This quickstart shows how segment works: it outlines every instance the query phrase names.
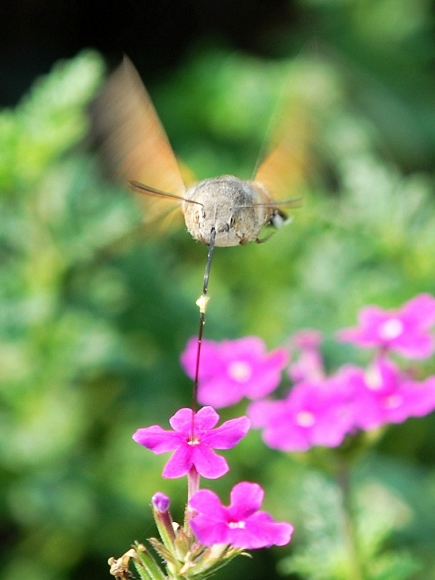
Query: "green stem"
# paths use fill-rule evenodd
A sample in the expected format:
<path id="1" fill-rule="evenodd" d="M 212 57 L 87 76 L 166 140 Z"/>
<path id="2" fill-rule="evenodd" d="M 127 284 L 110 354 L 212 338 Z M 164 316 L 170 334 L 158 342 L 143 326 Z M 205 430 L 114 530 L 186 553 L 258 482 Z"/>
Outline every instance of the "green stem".
<path id="1" fill-rule="evenodd" d="M 337 474 L 337 481 L 342 493 L 344 526 L 344 537 L 346 549 L 349 560 L 349 569 L 350 573 L 349 580 L 364 580 L 364 576 L 363 567 L 360 558 L 358 546 L 358 541 L 355 527 L 350 478 L 350 467 L 348 462 L 344 459 L 340 463 Z"/>
<path id="2" fill-rule="evenodd" d="M 136 555 L 137 555 L 134 561 L 135 566 L 142 579 L 145 580 L 147 576 L 153 580 L 167 580 L 165 575 L 160 568 L 146 548 L 141 544 L 136 544 L 135 547 Z"/>

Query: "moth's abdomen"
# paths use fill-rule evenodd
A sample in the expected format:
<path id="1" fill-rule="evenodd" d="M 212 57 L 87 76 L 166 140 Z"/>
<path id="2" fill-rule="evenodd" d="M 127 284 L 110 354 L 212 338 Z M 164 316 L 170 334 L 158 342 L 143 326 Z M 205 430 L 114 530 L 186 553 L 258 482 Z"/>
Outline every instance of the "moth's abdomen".
<path id="1" fill-rule="evenodd" d="M 228 246 L 234 246 L 252 241 L 257 241 L 262 227 L 271 221 L 274 208 L 267 203 L 271 200 L 266 192 L 261 191 L 250 182 L 241 180 L 233 176 L 223 176 L 202 181 L 189 188 L 185 195 L 185 200 L 182 207 L 187 229 L 195 239 L 209 245 L 212 228 L 216 230 L 215 245 L 223 247 Z"/>

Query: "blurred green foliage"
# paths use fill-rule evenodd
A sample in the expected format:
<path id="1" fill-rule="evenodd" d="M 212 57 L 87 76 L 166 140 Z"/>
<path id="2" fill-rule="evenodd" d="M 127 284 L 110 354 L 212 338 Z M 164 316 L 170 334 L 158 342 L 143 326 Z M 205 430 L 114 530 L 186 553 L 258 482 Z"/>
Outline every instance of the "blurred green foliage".
<path id="1" fill-rule="evenodd" d="M 195 300 L 201 291 L 206 249 L 180 230 L 161 237 L 141 226 L 141 211 L 129 194 L 104 180 L 87 142 L 87 107 L 105 74 L 102 58 L 86 51 L 70 62 L 58 63 L 49 76 L 39 80 L 17 108 L 0 112 L 0 511 L 1 569 L 5 580 L 51 580 L 108 575 L 107 557 L 123 553 L 133 541 L 154 534 L 148 511 L 149 498 L 157 489 L 168 493 L 181 511 L 185 493 L 184 482 L 160 480 L 164 458 L 151 455 L 132 442 L 131 435 L 139 426 L 166 422 L 177 407 L 190 404 L 190 383 L 179 368 L 178 357 L 188 338 L 198 330 Z M 214 339 L 258 334 L 272 347 L 284 342 L 291 332 L 307 326 L 326 332 L 325 351 L 331 368 L 357 356 L 347 347 L 339 347 L 331 340 L 334 330 L 354 322 L 357 309 L 368 302 L 394 308 L 420 291 L 435 293 L 435 229 L 433 164 L 435 147 L 434 81 L 428 65 L 435 52 L 427 2 L 385 1 L 367 2 L 307 0 L 301 4 L 322 32 L 295 57 L 266 61 L 216 48 L 195 50 L 179 70 L 149 89 L 176 151 L 200 178 L 227 173 L 250 177 L 279 96 L 284 89 L 293 120 L 306 119 L 304 141 L 294 155 L 306 161 L 303 208 L 293 211 L 295 221 L 264 244 L 217 250 L 212 269 L 206 336 Z M 434 578 L 435 488 L 434 418 L 430 417 L 393 427 L 355 471 L 359 525 L 363 554 L 373 563 L 369 579 Z M 281 562 L 278 570 L 295 578 L 349 579 L 341 555 L 340 502 L 330 481 L 304 462 L 265 449 L 254 432 L 238 448 L 226 454 L 233 471 L 212 486 L 226 498 L 231 485 L 241 479 L 259 481 L 266 489 L 266 508 L 279 519 L 288 519 L 297 525 L 292 557 Z M 279 549 L 254 553 L 254 560 L 240 559 L 221 577 L 273 578 L 276 563 L 290 553 Z M 296 40 L 283 32 L 275 41 L 293 54 Z M 222 412 L 223 418 L 243 412 L 243 407 Z M 424 373 L 435 372 L 434 362 L 428 361 Z"/>

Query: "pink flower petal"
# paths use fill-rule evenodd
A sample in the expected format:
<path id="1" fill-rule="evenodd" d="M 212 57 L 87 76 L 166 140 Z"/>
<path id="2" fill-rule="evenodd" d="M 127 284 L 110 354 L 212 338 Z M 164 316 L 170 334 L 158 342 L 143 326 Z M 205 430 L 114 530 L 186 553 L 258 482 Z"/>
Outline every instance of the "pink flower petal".
<path id="1" fill-rule="evenodd" d="M 404 334 L 399 338 L 395 340 L 394 349 L 403 356 L 409 358 L 427 358 L 432 355 L 434 348 L 434 341 L 431 335 L 423 334 L 416 332 L 412 334 Z"/>
<path id="2" fill-rule="evenodd" d="M 204 489 L 199 491 L 190 499 L 190 507 L 194 510 L 213 519 L 217 522 L 226 517 L 226 508 L 223 507 L 217 494 L 209 490 Z"/>
<path id="3" fill-rule="evenodd" d="M 230 495 L 231 503 L 230 508 L 231 516 L 237 519 L 243 519 L 255 512 L 261 507 L 264 497 L 264 490 L 257 484 L 245 482 L 240 483 L 235 485 L 232 490 Z"/>
<path id="4" fill-rule="evenodd" d="M 191 432 L 192 424 L 192 417 L 193 411 L 189 408 L 182 408 L 175 413 L 169 422 L 171 426 L 175 431 L 186 434 Z M 203 407 L 195 415 L 195 419 L 194 423 L 197 430 L 205 430 L 212 429 L 217 423 L 220 417 L 212 407 Z"/>
<path id="5" fill-rule="evenodd" d="M 191 521 L 191 526 L 195 535 L 203 545 L 207 546 L 211 546 L 215 544 L 230 544 L 230 531 L 226 522 L 224 521 L 217 521 L 213 518 L 200 515 L 195 517 Z"/>
<path id="6" fill-rule="evenodd" d="M 219 427 L 205 434 L 202 440 L 204 443 L 216 449 L 229 449 L 237 445 L 242 438 L 246 435 L 250 427 L 250 420 L 246 417 L 232 419 L 227 421 Z"/>
<path id="7" fill-rule="evenodd" d="M 211 431 L 219 421 L 219 416 L 217 412 L 210 406 L 205 406 L 197 411 L 195 417 L 195 428 L 199 431 Z"/>
<path id="8" fill-rule="evenodd" d="M 222 373 L 212 377 L 208 377 L 207 379 L 200 383 L 200 390 L 198 394 L 198 399 L 201 404 L 206 404 L 218 408 L 222 408 L 235 405 L 243 399 L 243 394 L 238 387 L 234 388 L 234 385 L 230 385 L 225 373 L 224 369 Z"/>
<path id="9" fill-rule="evenodd" d="M 423 294 L 418 295 L 404 304 L 401 310 L 402 316 L 405 320 L 410 320 L 415 324 L 424 328 L 428 328 L 434 324 L 435 324 L 435 299 L 432 295 L 423 293 Z"/>
<path id="10" fill-rule="evenodd" d="M 275 522 L 270 515 L 264 512 L 258 512 L 249 518 L 249 525 L 238 528 L 233 528 L 230 533 L 230 542 L 233 547 L 244 549 L 244 548 L 255 549 L 267 547 L 274 545 L 280 546 L 288 544 L 291 538 L 293 531 L 291 524 L 283 522 Z"/>
<path id="11" fill-rule="evenodd" d="M 193 448 L 193 459 L 192 463 L 194 464 L 197 471 L 202 477 L 209 479 L 216 479 L 223 476 L 229 471 L 229 467 L 227 461 L 222 457 L 218 455 L 211 449 L 204 445 L 199 445 Z"/>
<path id="12" fill-rule="evenodd" d="M 183 476 L 187 474 L 191 468 L 193 463 L 191 450 L 186 446 L 181 446 L 176 449 L 171 457 L 167 462 L 163 470 L 162 476 L 165 478 L 178 478 Z"/>
<path id="13" fill-rule="evenodd" d="M 132 437 L 134 441 L 146 447 L 157 454 L 168 452 L 176 449 L 179 444 L 180 439 L 177 433 L 166 431 L 159 426 L 155 425 L 147 428 L 140 428 L 134 433 Z"/>

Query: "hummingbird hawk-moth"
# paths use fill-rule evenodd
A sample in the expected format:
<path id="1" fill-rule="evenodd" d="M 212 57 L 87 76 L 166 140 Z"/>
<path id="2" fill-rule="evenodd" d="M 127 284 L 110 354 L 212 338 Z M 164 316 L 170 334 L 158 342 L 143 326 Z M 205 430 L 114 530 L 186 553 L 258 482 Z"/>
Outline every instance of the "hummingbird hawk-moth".
<path id="1" fill-rule="evenodd" d="M 209 246 L 202 293 L 197 302 L 200 312 L 200 321 L 192 408 L 197 407 L 197 397 L 201 348 L 206 310 L 209 298 L 207 292 L 214 246 L 229 247 L 253 241 L 260 242 L 260 233 L 263 226 L 270 225 L 278 227 L 286 221 L 286 216 L 279 206 L 295 204 L 296 199 L 284 201 L 291 186 L 300 174 L 300 167 L 295 163 L 294 144 L 288 122 L 284 118 L 275 134 L 269 152 L 259 166 L 252 180 L 244 181 L 230 174 L 203 180 L 188 187 L 183 178 L 183 172 L 173 152 L 162 125 L 138 74 L 129 59 L 124 58 L 123 64 L 107 79 L 93 107 L 93 132 L 101 142 L 102 153 L 112 172 L 129 184 L 131 188 L 147 195 L 140 196 L 146 201 L 148 221 L 170 210 L 170 206 L 181 207 L 187 228 L 193 237 Z"/>
<path id="2" fill-rule="evenodd" d="M 93 123 L 95 132 L 102 143 L 102 153 L 111 169 L 119 177 L 127 181 L 132 189 L 146 194 L 148 218 L 155 218 L 163 211 L 169 211 L 171 204 L 181 207 L 188 231 L 196 239 L 209 246 L 213 235 L 213 245 L 223 247 L 262 241 L 259 236 L 264 225 L 279 227 L 288 219 L 280 205 L 294 205 L 295 200 L 278 201 L 288 194 L 289 183 L 294 182 L 295 170 L 293 144 L 287 131 L 281 131 L 281 136 L 275 140 L 274 146 L 259 166 L 253 179 L 246 181 L 231 175 L 225 175 L 200 181 L 188 187 L 183 180 L 182 171 L 151 101 L 131 61 L 125 57 L 123 62 L 104 84 L 94 106 Z M 166 207 L 162 211 L 162 200 Z"/>

